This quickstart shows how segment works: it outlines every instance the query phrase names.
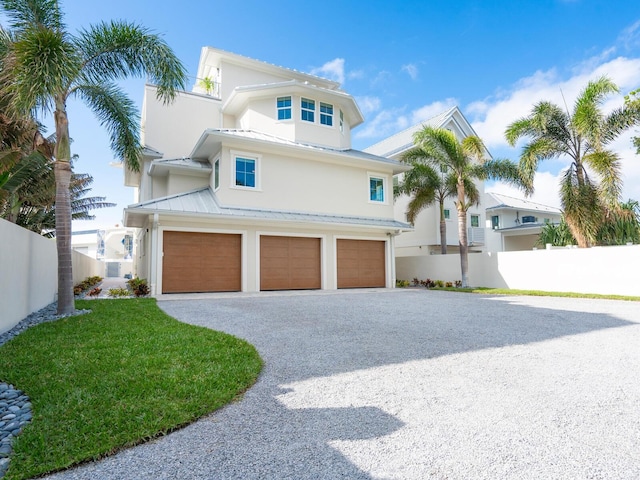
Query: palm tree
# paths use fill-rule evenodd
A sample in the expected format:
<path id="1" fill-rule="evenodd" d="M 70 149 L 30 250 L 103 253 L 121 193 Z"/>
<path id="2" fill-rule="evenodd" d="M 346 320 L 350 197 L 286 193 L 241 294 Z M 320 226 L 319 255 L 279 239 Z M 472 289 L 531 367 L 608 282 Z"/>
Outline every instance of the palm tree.
<path id="1" fill-rule="evenodd" d="M 2 71 L 1 85 L 7 86 L 1 93 L 11 98 L 16 111 L 25 113 L 30 111 L 53 112 L 56 142 L 54 156 L 54 170 L 56 182 L 56 238 L 58 253 L 58 313 L 66 314 L 74 312 L 71 255 L 71 201 L 69 189 L 71 180 L 71 157 L 67 100 L 74 98 L 83 101 L 96 115 L 109 132 L 112 151 L 133 170 L 138 170 L 141 151 L 138 128 L 138 116 L 134 104 L 115 82 L 126 77 L 146 75 L 150 81 L 158 85 L 158 96 L 166 103 L 173 99 L 178 89 L 184 89 L 186 81 L 184 67 L 167 44 L 157 35 L 138 25 L 122 21 L 103 22 L 81 30 L 75 35 L 67 31 L 58 0 L 1 0 L 0 5 L 9 22 L 10 30 L 0 34 Z"/>
<path id="2" fill-rule="evenodd" d="M 446 198 L 454 196 L 456 192 L 455 177 L 449 173 L 446 167 L 434 168 L 424 156 L 423 151 L 419 148 L 415 148 L 403 154 L 401 161 L 412 165 L 412 169 L 404 174 L 404 178 L 397 188 L 396 195 L 406 194 L 411 197 L 407 207 L 406 216 L 411 225 L 415 223 L 416 218 L 421 211 L 438 201 L 440 220 L 440 232 L 441 254 L 447 254 L 446 230 L 446 222 L 444 204 Z"/>
<path id="3" fill-rule="evenodd" d="M 504 180 L 517 186 L 521 185 L 520 173 L 516 165 L 510 161 L 501 159 L 491 160 L 486 159 L 487 151 L 481 139 L 476 136 L 470 136 L 459 141 L 454 133 L 446 129 L 426 126 L 414 134 L 414 144 L 421 150 L 423 161 L 428 163 L 437 169 L 446 168 L 455 182 L 456 205 L 458 217 L 458 228 L 462 283 L 462 287 L 468 287 L 468 251 L 467 228 L 467 212 L 469 207 L 474 204 L 479 204 L 480 194 L 474 181 L 491 178 Z"/>
<path id="4" fill-rule="evenodd" d="M 565 219 L 579 247 L 587 247 L 595 243 L 599 227 L 611 213 L 618 210 L 622 181 L 620 175 L 620 156 L 606 148 L 615 138 L 640 120 L 640 106 L 619 108 L 606 115 L 601 110 L 601 106 L 608 95 L 619 91 L 617 86 L 605 76 L 589 83 L 576 100 L 572 113 L 546 100 L 535 105 L 529 116 L 517 120 L 508 126 L 505 135 L 511 147 L 522 137 L 529 139 L 520 156 L 520 165 L 523 172 L 527 194 L 533 193 L 533 180 L 539 162 L 545 159 L 562 158 L 568 157 L 571 162 L 561 181 L 560 192 Z M 596 179 L 589 176 L 594 172 Z"/>

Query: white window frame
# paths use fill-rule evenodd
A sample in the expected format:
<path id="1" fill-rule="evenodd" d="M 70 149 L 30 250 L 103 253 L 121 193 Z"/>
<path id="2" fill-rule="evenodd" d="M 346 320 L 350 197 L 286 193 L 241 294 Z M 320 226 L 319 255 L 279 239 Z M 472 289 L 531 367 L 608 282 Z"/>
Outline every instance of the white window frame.
<path id="1" fill-rule="evenodd" d="M 281 122 L 287 122 L 293 120 L 293 97 L 290 95 L 280 96 L 276 97 L 276 121 Z M 289 106 L 280 107 L 278 104 L 279 100 L 289 98 Z M 289 112 L 289 118 L 280 119 L 279 117 L 281 111 L 286 111 L 287 109 Z"/>
<path id="2" fill-rule="evenodd" d="M 445 208 L 444 210 L 443 208 L 443 213 L 445 220 L 450 220 L 451 214 L 450 216 L 451 210 L 447 208 Z"/>
<path id="3" fill-rule="evenodd" d="M 319 102 L 319 110 L 318 108 L 319 116 L 319 124 L 324 127 L 333 128 L 334 126 L 334 105 L 324 102 Z M 328 106 L 331 110 L 331 113 L 327 113 L 322 111 L 323 107 L 327 108 Z M 323 118 L 327 118 L 331 124 L 323 123 Z"/>
<path id="4" fill-rule="evenodd" d="M 316 110 L 316 100 L 305 97 L 300 97 L 300 120 L 306 122 L 311 123 L 315 123 L 316 114 L 315 116 Z M 302 115 L 306 112 L 311 114 L 313 118 L 312 120 L 304 119 Z M 313 104 L 313 109 L 308 108 L 303 106 L 303 102 L 310 103 L 308 104 Z"/>
<path id="5" fill-rule="evenodd" d="M 367 197 L 368 203 L 372 204 L 381 205 L 387 205 L 389 202 L 389 194 L 388 196 L 389 189 L 388 187 L 389 183 L 387 175 L 373 172 L 367 172 Z M 383 197 L 383 201 L 373 200 L 371 198 L 371 179 L 377 179 L 382 180 Z"/>
<path id="6" fill-rule="evenodd" d="M 478 214 L 470 214 L 469 225 L 470 227 L 475 228 L 479 228 L 480 222 L 480 215 Z M 478 225 L 474 226 L 473 223 L 473 217 L 476 217 L 478 220 Z"/>
<path id="7" fill-rule="evenodd" d="M 213 167 L 213 182 L 214 192 L 218 190 L 220 187 L 220 157 L 218 157 L 214 160 Z"/>
<path id="8" fill-rule="evenodd" d="M 231 160 L 231 169 L 230 188 L 234 189 L 254 191 L 261 191 L 261 160 L 262 156 L 258 154 L 240 151 L 230 150 Z M 238 158 L 255 161 L 255 187 L 236 185 L 236 166 Z"/>

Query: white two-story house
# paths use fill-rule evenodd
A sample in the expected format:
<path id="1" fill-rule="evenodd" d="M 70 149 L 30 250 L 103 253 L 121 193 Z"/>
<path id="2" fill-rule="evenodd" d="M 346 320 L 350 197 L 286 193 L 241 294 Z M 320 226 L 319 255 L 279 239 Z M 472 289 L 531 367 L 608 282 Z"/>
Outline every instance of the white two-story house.
<path id="1" fill-rule="evenodd" d="M 408 169 L 395 160 L 351 149 L 351 130 L 365 120 L 352 96 L 339 89 L 339 83 L 205 46 L 202 50 L 197 77 L 201 79 L 191 92 L 180 92 L 174 104 L 164 105 L 156 99 L 156 87 L 146 85 L 142 116 L 142 138 L 146 149 L 140 172 L 125 170 L 125 184 L 136 189 L 136 203 L 125 209 L 125 226 L 138 228 L 136 255 L 136 274 L 149 280 L 153 293 L 353 288 L 395 286 L 394 240 L 399 233 L 410 228 L 406 223 L 394 219 L 392 177 Z"/>
<path id="2" fill-rule="evenodd" d="M 390 158 L 398 161 L 403 154 L 414 148 L 413 135 L 425 126 L 449 129 L 461 140 L 476 133 L 461 112 L 457 106 L 452 108 L 389 137 L 365 149 L 366 152 Z M 417 217 L 415 221 L 414 230 L 403 234 L 396 239 L 396 255 L 400 257 L 440 254 L 441 250 L 439 204 L 435 204 L 423 210 Z M 473 205 L 468 208 L 467 220 L 469 252 L 482 251 L 485 245 L 485 214 L 483 205 Z M 455 197 L 445 199 L 444 212 L 446 227 L 446 242 L 449 253 L 458 253 L 459 249 L 458 224 Z M 397 198 L 395 204 L 395 218 L 400 221 L 405 221 L 407 208 L 410 198 L 404 195 Z M 480 193 L 484 193 L 484 182 L 476 181 Z"/>

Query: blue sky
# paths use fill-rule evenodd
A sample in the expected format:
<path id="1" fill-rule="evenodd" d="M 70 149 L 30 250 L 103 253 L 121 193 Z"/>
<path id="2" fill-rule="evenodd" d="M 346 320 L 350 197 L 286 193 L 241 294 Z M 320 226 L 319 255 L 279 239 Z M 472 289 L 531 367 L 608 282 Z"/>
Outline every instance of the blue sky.
<path id="1" fill-rule="evenodd" d="M 318 2 L 290 1 L 258 1 L 228 2 L 197 1 L 175 2 L 139 0 L 96 2 L 76 0 L 62 2 L 70 32 L 101 20 L 120 19 L 135 21 L 163 35 L 184 63 L 190 75 L 195 76 L 201 47 L 208 45 L 267 62 L 341 81 L 345 91 L 355 96 L 367 121 L 353 132 L 353 147 L 361 149 L 457 104 L 496 157 L 518 158 L 519 150 L 507 147 L 503 134 L 506 125 L 529 112 L 535 101 L 546 99 L 562 103 L 562 94 L 570 108 L 576 95 L 588 80 L 606 73 L 626 92 L 640 86 L 640 1 L 543 0 L 539 1 L 470 1 L 445 2 L 331 1 Z M 95 211 L 96 221 L 74 223 L 74 231 L 120 224 L 123 208 L 132 201 L 133 189 L 122 186 L 122 171 L 108 165 L 114 161 L 104 131 L 84 107 L 71 102 L 69 112 L 73 151 L 79 155 L 75 171 L 91 173 L 95 180 L 92 193 L 117 203 L 117 207 Z M 640 158 L 633 154 L 628 133 L 614 146 L 623 158 L 624 197 L 640 199 Z M 557 205 L 557 175 L 565 164 L 561 161 L 544 161 L 536 180 L 535 202 Z M 139 106 L 142 100 L 144 80 L 133 80 L 122 84 Z M 513 195 L 514 191 L 499 184 L 490 189 Z M 622 104 L 621 96 L 612 98 L 605 108 Z"/>

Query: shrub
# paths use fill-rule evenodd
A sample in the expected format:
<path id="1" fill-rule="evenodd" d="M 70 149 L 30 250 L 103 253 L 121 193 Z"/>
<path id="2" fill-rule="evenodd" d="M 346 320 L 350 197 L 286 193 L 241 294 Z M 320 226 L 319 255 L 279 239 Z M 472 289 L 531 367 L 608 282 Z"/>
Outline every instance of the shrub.
<path id="1" fill-rule="evenodd" d="M 436 287 L 441 288 L 445 286 L 445 282 L 442 280 L 435 280 L 435 283 L 434 281 Z"/>
<path id="2" fill-rule="evenodd" d="M 99 296 L 102 291 L 103 290 L 99 287 L 95 287 L 87 294 L 90 296 Z"/>
<path id="3" fill-rule="evenodd" d="M 136 277 L 129 280 L 127 282 L 128 287 L 133 293 L 136 297 L 145 296 L 150 293 L 150 289 L 147 283 L 147 280 Z"/>
<path id="4" fill-rule="evenodd" d="M 447 288 L 451 288 L 453 287 L 453 283 L 451 282 L 446 282 L 445 285 Z"/>
<path id="5" fill-rule="evenodd" d="M 456 280 L 455 283 L 455 287 L 457 288 L 461 288 L 462 286 L 462 281 L 460 280 Z"/>
<path id="6" fill-rule="evenodd" d="M 397 279 L 396 282 L 396 287 L 403 288 L 409 287 L 411 284 L 412 283 L 407 280 L 401 280 Z"/>
<path id="7" fill-rule="evenodd" d="M 108 292 L 108 296 L 113 298 L 124 297 L 128 297 L 130 296 L 130 292 L 128 289 L 124 288 L 110 288 Z"/>
<path id="8" fill-rule="evenodd" d="M 420 280 L 416 277 L 414 277 L 412 281 L 412 282 L 414 286 L 419 286 L 421 284 Z"/>

